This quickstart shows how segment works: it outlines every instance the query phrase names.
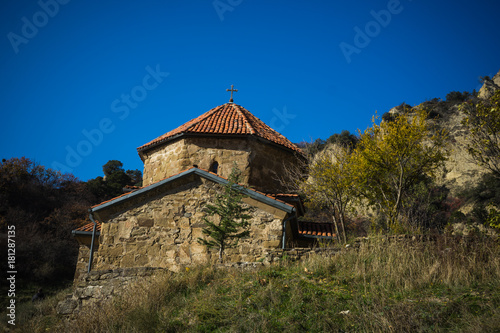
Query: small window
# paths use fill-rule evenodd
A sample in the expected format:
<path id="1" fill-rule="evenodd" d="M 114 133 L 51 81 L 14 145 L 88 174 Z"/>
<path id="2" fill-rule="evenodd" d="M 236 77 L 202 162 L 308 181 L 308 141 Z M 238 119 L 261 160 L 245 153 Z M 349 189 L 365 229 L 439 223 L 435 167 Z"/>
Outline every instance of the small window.
<path id="1" fill-rule="evenodd" d="M 209 170 L 211 172 L 217 174 L 219 165 L 218 162 L 214 161 L 210 167 Z"/>

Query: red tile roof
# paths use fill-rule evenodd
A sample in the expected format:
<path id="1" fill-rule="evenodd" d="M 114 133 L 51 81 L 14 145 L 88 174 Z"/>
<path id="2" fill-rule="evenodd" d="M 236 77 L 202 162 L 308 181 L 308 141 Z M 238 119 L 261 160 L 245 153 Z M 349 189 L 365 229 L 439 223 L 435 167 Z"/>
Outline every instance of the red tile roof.
<path id="1" fill-rule="evenodd" d="M 334 227 L 332 223 L 309 222 L 307 221 L 298 221 L 298 230 L 300 235 L 318 236 L 331 237 L 335 237 L 336 235 L 334 232 Z"/>
<path id="2" fill-rule="evenodd" d="M 269 193 L 268 196 L 275 197 L 284 197 L 295 198 L 299 198 L 301 197 L 297 194 L 278 193 Z"/>
<path id="3" fill-rule="evenodd" d="M 241 106 L 233 103 L 227 103 L 214 108 L 196 118 L 165 134 L 138 148 L 138 151 L 142 151 L 157 145 L 170 139 L 177 135 L 184 134 L 199 134 L 222 135 L 250 135 L 262 138 L 297 152 L 301 153 L 300 149 L 285 137 L 271 128 L 247 110 Z"/>
<path id="4" fill-rule="evenodd" d="M 94 224 L 93 223 L 89 223 L 85 225 L 74 230 L 77 231 L 88 232 L 92 232 Z M 100 232 L 101 230 L 101 223 L 98 221 L 96 221 L 96 232 Z"/>
<path id="5" fill-rule="evenodd" d="M 98 204 L 91 206 L 91 208 L 94 208 L 100 206 L 104 204 L 115 200 L 121 197 L 128 195 L 137 190 L 132 190 L 132 191 L 124 193 L 108 200 L 102 202 Z"/>

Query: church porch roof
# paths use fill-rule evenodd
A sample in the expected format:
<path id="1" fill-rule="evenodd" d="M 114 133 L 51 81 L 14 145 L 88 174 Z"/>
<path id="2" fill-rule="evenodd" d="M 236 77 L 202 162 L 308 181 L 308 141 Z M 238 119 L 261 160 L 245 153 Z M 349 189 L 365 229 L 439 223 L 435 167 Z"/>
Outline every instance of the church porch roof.
<path id="1" fill-rule="evenodd" d="M 145 187 L 140 188 L 124 194 L 91 207 L 93 213 L 98 211 L 141 195 L 173 181 L 194 174 L 223 185 L 227 184 L 228 180 L 225 178 L 208 171 L 194 167 L 193 167 L 170 177 Z M 242 185 L 238 184 L 242 193 L 258 201 L 262 202 L 286 212 L 291 213 L 295 211 L 294 206 L 283 201 L 261 192 L 247 188 Z"/>
<path id="2" fill-rule="evenodd" d="M 332 223 L 317 222 L 303 221 L 298 221 L 298 229 L 299 235 L 308 237 L 331 238 L 335 237 L 336 235 L 334 231 L 334 227 Z"/>
<path id="3" fill-rule="evenodd" d="M 93 231 L 94 223 L 91 222 L 91 223 L 86 224 L 72 231 L 72 234 L 75 235 L 87 235 L 91 236 Z M 96 221 L 96 235 L 99 235 L 101 230 L 101 223 L 98 221 Z"/>

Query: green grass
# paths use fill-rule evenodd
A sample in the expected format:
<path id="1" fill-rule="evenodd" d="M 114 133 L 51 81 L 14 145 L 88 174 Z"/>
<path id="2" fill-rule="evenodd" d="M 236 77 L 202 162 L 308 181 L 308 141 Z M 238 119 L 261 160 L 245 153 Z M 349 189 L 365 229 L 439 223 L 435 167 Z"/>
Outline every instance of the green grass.
<path id="1" fill-rule="evenodd" d="M 122 297 L 106 305 L 80 313 L 73 321 L 65 321 L 52 312 L 35 314 L 31 319 L 20 323 L 19 331 L 42 332 L 236 332 L 330 332 L 500 332 L 500 244 L 487 239 L 463 240 L 441 238 L 436 242 L 386 242 L 375 240 L 328 258 L 317 257 L 298 263 L 283 263 L 256 271 L 229 270 L 200 267 L 176 274 L 167 273 L 151 282 L 141 284 Z"/>

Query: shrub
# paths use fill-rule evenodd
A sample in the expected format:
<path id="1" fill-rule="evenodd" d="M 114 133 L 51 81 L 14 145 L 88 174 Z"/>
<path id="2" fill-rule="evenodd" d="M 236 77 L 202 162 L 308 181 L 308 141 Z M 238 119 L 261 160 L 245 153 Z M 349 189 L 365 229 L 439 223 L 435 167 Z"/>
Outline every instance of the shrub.
<path id="1" fill-rule="evenodd" d="M 460 102 L 464 102 L 468 100 L 468 99 L 472 97 L 472 94 L 466 91 L 462 92 L 462 93 L 458 91 L 452 91 L 446 95 L 446 101 L 451 102 L 455 102 L 453 103 Z"/>

